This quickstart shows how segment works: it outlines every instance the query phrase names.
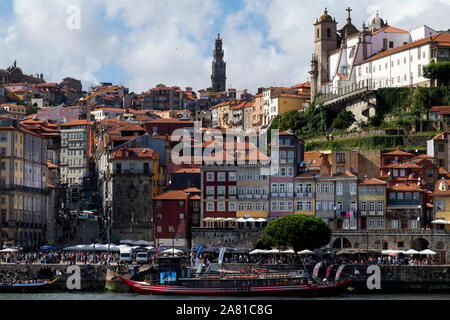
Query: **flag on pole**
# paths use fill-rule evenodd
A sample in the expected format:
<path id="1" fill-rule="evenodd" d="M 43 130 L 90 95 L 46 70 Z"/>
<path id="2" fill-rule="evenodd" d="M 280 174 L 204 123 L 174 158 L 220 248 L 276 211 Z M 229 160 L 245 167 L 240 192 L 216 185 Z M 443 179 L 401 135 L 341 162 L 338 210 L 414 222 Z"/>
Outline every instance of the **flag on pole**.
<path id="1" fill-rule="evenodd" d="M 199 254 L 202 250 L 204 246 L 203 245 L 199 245 L 199 247 L 198 247 L 195 255 L 194 260 L 197 260 Z"/>
<path id="2" fill-rule="evenodd" d="M 327 270 L 325 278 L 328 279 L 330 275 L 332 269 L 334 265 L 333 264 L 329 266 Z"/>
<path id="3" fill-rule="evenodd" d="M 165 247 L 163 244 L 160 244 L 158 248 L 157 256 L 158 255 L 159 256 L 163 251 Z"/>
<path id="4" fill-rule="evenodd" d="M 224 247 L 220 249 L 219 258 L 218 262 L 220 265 L 223 261 L 223 259 L 226 249 L 228 249 Z"/>
<path id="5" fill-rule="evenodd" d="M 319 270 L 322 265 L 322 262 L 318 263 L 317 263 L 314 268 L 313 273 L 313 277 L 317 277 Z"/>
<path id="6" fill-rule="evenodd" d="M 335 281 L 337 282 L 341 274 L 343 269 L 344 269 L 345 265 L 343 265 L 345 264 L 341 265 L 338 269 L 336 273 Z"/>

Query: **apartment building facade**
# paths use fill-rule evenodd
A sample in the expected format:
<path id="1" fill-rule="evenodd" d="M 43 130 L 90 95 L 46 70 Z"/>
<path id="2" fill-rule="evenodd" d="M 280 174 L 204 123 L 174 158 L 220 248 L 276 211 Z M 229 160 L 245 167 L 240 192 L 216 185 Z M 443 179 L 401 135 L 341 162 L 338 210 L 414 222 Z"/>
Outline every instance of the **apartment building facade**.
<path id="1" fill-rule="evenodd" d="M 46 234 L 49 208 L 47 178 L 47 139 L 35 133 L 20 127 L 18 122 L 10 118 L 0 118 L 0 199 L 1 213 L 0 217 L 1 229 L 1 240 L 2 244 L 17 245 L 29 248 L 35 248 L 46 241 Z"/>
<path id="2" fill-rule="evenodd" d="M 71 185 L 74 184 L 82 184 L 82 180 L 87 172 L 87 163 L 88 159 L 87 150 L 87 120 L 76 120 L 61 124 L 60 128 L 61 134 L 60 172 L 61 176 L 61 182 Z"/>

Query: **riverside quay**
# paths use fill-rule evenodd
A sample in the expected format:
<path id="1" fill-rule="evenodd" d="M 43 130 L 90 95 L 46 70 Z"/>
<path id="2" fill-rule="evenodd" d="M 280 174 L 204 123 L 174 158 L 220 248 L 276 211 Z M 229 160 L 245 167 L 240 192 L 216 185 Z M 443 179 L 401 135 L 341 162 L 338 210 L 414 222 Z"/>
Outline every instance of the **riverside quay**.
<path id="1" fill-rule="evenodd" d="M 350 231 L 333 231 L 330 243 L 332 248 L 349 249 L 348 252 L 352 252 L 352 249 L 359 249 L 363 252 L 369 250 L 381 251 L 390 249 L 393 250 L 407 251 L 409 249 L 420 251 L 427 249 L 433 250 L 436 254 L 435 258 L 436 264 L 446 264 L 449 259 L 450 231 L 446 230 L 431 230 L 420 231 L 404 231 L 400 230 L 396 231 L 370 231 L 366 230 Z"/>

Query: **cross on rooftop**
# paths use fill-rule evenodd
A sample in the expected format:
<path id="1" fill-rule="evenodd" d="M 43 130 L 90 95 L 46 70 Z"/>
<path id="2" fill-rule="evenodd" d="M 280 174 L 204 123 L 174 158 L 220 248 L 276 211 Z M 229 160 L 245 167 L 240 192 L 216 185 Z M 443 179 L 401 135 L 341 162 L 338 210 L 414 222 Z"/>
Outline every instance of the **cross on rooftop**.
<path id="1" fill-rule="evenodd" d="M 346 10 L 348 13 L 348 19 L 351 19 L 350 14 L 352 10 L 349 6 Z"/>

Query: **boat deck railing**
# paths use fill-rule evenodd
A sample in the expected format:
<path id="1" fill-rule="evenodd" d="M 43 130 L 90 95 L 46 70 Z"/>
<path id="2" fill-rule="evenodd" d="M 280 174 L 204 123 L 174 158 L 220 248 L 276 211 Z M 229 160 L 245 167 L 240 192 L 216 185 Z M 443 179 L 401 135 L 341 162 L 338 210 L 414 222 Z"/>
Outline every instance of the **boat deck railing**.
<path id="1" fill-rule="evenodd" d="M 264 272 L 256 274 L 257 273 L 213 273 L 215 274 L 205 273 L 195 274 L 195 277 L 189 278 L 180 278 L 180 280 L 241 280 L 264 279 L 284 279 L 307 278 L 306 274 L 300 271 L 295 272 Z"/>

